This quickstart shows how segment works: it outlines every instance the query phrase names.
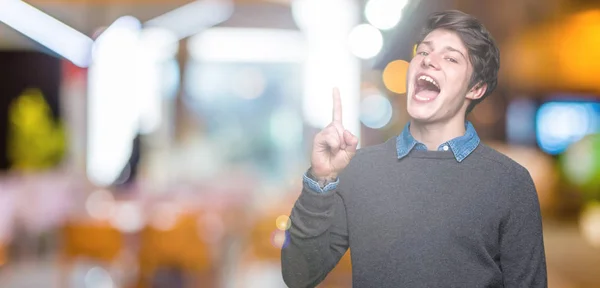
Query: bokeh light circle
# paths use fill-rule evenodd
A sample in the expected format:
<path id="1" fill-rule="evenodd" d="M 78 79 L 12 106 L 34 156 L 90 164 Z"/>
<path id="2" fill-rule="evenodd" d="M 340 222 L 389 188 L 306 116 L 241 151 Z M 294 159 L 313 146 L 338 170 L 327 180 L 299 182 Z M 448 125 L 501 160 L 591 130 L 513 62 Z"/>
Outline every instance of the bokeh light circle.
<path id="1" fill-rule="evenodd" d="M 115 209 L 115 200 L 113 196 L 110 192 L 106 190 L 101 189 L 91 193 L 86 200 L 85 204 L 86 210 L 91 217 L 98 220 L 108 220 L 111 216 Z"/>
<path id="2" fill-rule="evenodd" d="M 586 198 L 593 199 L 600 199 L 600 134 L 594 134 L 586 136 L 568 147 L 566 151 L 559 158 L 562 171 L 565 177 L 569 182 L 577 187 L 581 191 L 586 194 Z"/>
<path id="3" fill-rule="evenodd" d="M 586 205 L 581 214 L 579 224 L 580 222 L 580 230 L 584 239 L 591 245 L 596 248 L 600 248 L 600 202 L 593 202 Z"/>
<path id="4" fill-rule="evenodd" d="M 140 231 L 145 225 L 145 220 L 142 213 L 142 209 L 141 204 L 133 201 L 122 201 L 115 204 L 115 210 L 111 217 L 109 221 L 111 225 L 119 230 L 124 233 L 135 233 Z"/>
<path id="5" fill-rule="evenodd" d="M 392 120 L 393 109 L 391 103 L 387 98 L 383 96 L 378 94 L 374 94 L 366 97 L 361 101 L 360 108 L 360 120 L 366 127 L 374 129 L 378 129 L 382 128 L 388 124 Z"/>
<path id="6" fill-rule="evenodd" d="M 375 57 L 380 51 L 383 45 L 383 37 L 380 31 L 376 28 L 371 25 L 367 24 L 361 24 L 354 27 L 350 33 L 348 37 L 348 44 L 351 52 L 357 57 L 363 59 L 369 59 Z"/>
<path id="7" fill-rule="evenodd" d="M 369 23 L 378 28 L 382 30 L 387 30 L 395 27 L 400 21 L 402 16 L 402 12 L 404 7 L 408 1 L 406 0 L 370 0 L 365 6 L 365 10 L 364 14 Z"/>
<path id="8" fill-rule="evenodd" d="M 407 61 L 401 60 L 396 60 L 387 64 L 383 71 L 382 78 L 383 76 L 383 82 L 386 88 L 392 92 L 399 94 L 403 94 L 406 93 L 407 83 L 407 75 L 409 64 Z"/>
<path id="9" fill-rule="evenodd" d="M 158 230 L 163 231 L 168 231 L 173 229 L 177 223 L 178 219 L 180 213 L 179 208 L 175 203 L 159 203 L 155 208 L 154 213 L 150 217 L 149 221 L 149 225 Z"/>
<path id="10" fill-rule="evenodd" d="M 563 156 L 564 161 L 563 164 L 565 174 L 571 182 L 577 185 L 585 185 L 593 176 L 594 161 L 593 157 L 590 157 L 593 151 L 593 144 L 590 137 L 586 137 L 573 144 L 568 148 Z"/>
<path id="11" fill-rule="evenodd" d="M 102 287 L 111 288 L 115 287 L 114 282 L 109 272 L 103 268 L 99 267 L 92 267 L 85 275 L 84 282 L 86 287 Z"/>
<path id="12" fill-rule="evenodd" d="M 282 215 L 276 218 L 276 225 L 277 229 L 284 231 L 289 229 L 291 226 L 291 219 L 286 215 Z"/>
<path id="13" fill-rule="evenodd" d="M 288 232 L 277 229 L 271 235 L 271 244 L 275 247 L 279 249 L 285 248 L 287 246 L 288 240 L 287 233 Z"/>

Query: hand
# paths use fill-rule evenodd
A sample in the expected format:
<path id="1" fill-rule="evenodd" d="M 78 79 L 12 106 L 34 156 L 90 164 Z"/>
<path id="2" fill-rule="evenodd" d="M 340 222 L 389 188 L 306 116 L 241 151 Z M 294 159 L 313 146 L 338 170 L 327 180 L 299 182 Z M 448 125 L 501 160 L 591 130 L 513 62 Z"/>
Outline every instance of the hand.
<path id="1" fill-rule="evenodd" d="M 313 141 L 313 149 L 311 157 L 311 173 L 317 178 L 321 180 L 335 180 L 339 174 L 349 163 L 352 158 L 356 153 L 356 149 L 358 144 L 358 138 L 343 127 L 342 122 L 342 106 L 339 91 L 336 87 L 333 91 L 333 119 L 331 123 L 316 135 Z"/>

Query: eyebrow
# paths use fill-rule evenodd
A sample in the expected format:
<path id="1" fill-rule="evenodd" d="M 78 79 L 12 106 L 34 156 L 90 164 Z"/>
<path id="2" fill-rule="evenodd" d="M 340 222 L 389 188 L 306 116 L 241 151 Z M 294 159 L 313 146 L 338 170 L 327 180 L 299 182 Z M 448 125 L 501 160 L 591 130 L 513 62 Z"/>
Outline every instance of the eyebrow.
<path id="1" fill-rule="evenodd" d="M 467 60 L 466 56 L 459 50 L 450 46 L 447 46 L 443 49 L 452 52 L 456 52 L 460 54 L 465 60 Z M 434 50 L 433 47 L 433 43 L 430 41 L 422 41 L 421 44 L 425 44 L 427 46 L 432 50 Z"/>

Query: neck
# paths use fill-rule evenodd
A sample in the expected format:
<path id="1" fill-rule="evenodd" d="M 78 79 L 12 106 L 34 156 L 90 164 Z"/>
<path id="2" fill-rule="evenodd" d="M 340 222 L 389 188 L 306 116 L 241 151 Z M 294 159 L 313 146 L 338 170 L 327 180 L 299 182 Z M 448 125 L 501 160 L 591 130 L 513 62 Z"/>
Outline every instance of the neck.
<path id="1" fill-rule="evenodd" d="M 453 139 L 464 135 L 466 131 L 465 128 L 465 120 L 460 118 L 452 121 L 439 123 L 425 123 L 417 121 L 411 119 L 410 124 L 410 133 L 416 140 L 422 143 L 430 150 L 437 150 L 441 144 Z"/>

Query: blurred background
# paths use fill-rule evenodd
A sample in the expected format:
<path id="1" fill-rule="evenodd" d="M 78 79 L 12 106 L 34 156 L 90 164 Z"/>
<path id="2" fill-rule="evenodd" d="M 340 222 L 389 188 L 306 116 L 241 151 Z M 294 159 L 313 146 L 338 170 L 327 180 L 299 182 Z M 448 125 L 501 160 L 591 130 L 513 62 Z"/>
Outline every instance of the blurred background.
<path id="1" fill-rule="evenodd" d="M 421 23 L 430 12 L 455 8 L 477 16 L 493 34 L 501 49 L 501 73 L 497 90 L 468 116 L 485 142 L 525 166 L 534 178 L 542 207 L 550 288 L 600 287 L 600 59 L 600 5 L 597 1 L 537 0 L 484 1 L 470 0 L 83 0 L 0 0 L 0 225 L 0 287 L 282 287 L 279 249 L 286 244 L 285 231 L 290 226 L 287 216 L 300 191 L 302 175 L 308 167 L 311 138 L 331 120 L 331 87 L 341 87 L 345 127 L 360 137 L 362 147 L 377 144 L 399 134 L 408 119 L 405 110 L 405 75 Z M 346 256 L 320 287 L 350 287 L 351 265 Z"/>

